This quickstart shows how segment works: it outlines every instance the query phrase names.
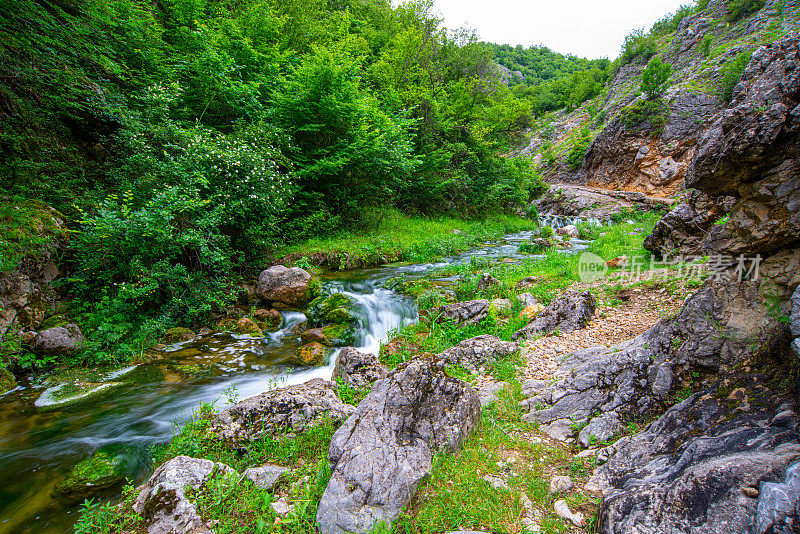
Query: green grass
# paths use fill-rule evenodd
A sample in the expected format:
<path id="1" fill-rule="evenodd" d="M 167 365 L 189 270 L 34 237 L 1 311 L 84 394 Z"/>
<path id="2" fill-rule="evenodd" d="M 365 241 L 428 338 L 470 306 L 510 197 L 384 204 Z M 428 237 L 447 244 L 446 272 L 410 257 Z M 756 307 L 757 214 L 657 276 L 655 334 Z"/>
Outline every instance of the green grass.
<path id="1" fill-rule="evenodd" d="M 515 216 L 494 215 L 484 221 L 471 221 L 446 217 L 432 218 L 409 217 L 392 210 L 380 222 L 375 230 L 346 232 L 331 237 L 313 238 L 281 250 L 274 254 L 276 258 L 289 258 L 295 261 L 306 259 L 309 263 L 341 269 L 375 266 L 398 261 L 419 262 L 430 261 L 474 247 L 488 240 L 499 238 L 506 234 L 535 228 L 534 221 Z"/>

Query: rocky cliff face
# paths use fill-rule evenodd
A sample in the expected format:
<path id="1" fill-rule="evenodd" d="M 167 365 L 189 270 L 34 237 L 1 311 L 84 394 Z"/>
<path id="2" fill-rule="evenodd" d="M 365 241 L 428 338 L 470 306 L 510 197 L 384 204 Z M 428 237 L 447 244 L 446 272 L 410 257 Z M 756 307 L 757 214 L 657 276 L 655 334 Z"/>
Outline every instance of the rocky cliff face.
<path id="1" fill-rule="evenodd" d="M 686 178 L 695 172 L 689 170 L 702 139 L 717 128 L 717 117 L 725 105 L 719 95 L 719 89 L 728 67 L 740 54 L 754 51 L 758 46 L 793 28 L 796 23 L 791 14 L 798 9 L 796 3 L 767 0 L 760 11 L 734 24 L 727 23 L 727 1 L 711 1 L 704 11 L 685 17 L 679 24 L 674 34 L 660 37 L 656 40 L 659 57 L 672 66 L 673 72 L 668 89 L 660 100 L 649 101 L 640 92 L 641 75 L 647 64 L 647 59 L 640 57 L 618 69 L 609 83 L 603 101 L 591 101 L 572 113 L 555 115 L 547 128 L 548 136 L 536 131 L 530 143 L 521 153 L 536 156 L 542 165 L 545 178 L 552 183 L 581 185 L 592 188 L 637 192 L 653 197 L 672 198 L 686 186 L 693 187 Z M 591 131 L 592 140 L 580 165 L 572 169 L 566 162 L 566 157 L 581 129 Z M 548 164 L 548 154 L 555 154 L 555 163 Z M 781 22 L 781 8 L 786 14 Z"/>
<path id="2" fill-rule="evenodd" d="M 677 317 L 663 321 L 640 336 L 617 347 L 588 349 L 569 355 L 556 373 L 562 379 L 536 392 L 526 403 L 534 409 L 525 418 L 552 426 L 568 428 L 571 421 L 585 421 L 592 428 L 627 420 L 655 419 L 642 433 L 622 439 L 598 453 L 599 465 L 586 489 L 603 491 L 597 531 L 604 533 L 713 532 L 795 532 L 800 516 L 794 503 L 800 502 L 800 486 L 793 481 L 799 460 L 798 355 L 792 347 L 800 328 L 789 329 L 800 320 L 800 269 L 800 37 L 794 34 L 756 50 L 734 93 L 734 101 L 710 120 L 685 168 L 685 186 L 693 189 L 686 201 L 664 217 L 647 241 L 648 248 L 664 256 L 676 253 L 708 255 L 711 275 L 696 295 L 690 297 Z M 682 394 L 689 383 L 694 394 Z"/>

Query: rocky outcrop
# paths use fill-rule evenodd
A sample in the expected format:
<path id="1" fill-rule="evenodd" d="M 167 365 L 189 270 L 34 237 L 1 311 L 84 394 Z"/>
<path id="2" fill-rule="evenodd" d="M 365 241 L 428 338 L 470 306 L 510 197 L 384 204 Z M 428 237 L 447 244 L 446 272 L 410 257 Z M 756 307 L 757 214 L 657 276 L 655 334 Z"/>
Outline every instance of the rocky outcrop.
<path id="1" fill-rule="evenodd" d="M 489 300 L 472 300 L 420 311 L 420 317 L 431 321 L 440 322 L 450 321 L 457 325 L 470 324 L 477 324 L 487 317 L 490 304 Z"/>
<path id="2" fill-rule="evenodd" d="M 734 197 L 728 197 L 719 200 L 711 197 L 697 190 L 692 190 L 685 202 L 682 202 L 657 223 L 653 231 L 645 240 L 643 245 L 645 249 L 651 251 L 661 258 L 668 258 L 676 256 L 703 255 L 703 239 L 713 228 L 715 224 L 723 220 L 724 215 L 731 210 L 735 201 Z"/>
<path id="3" fill-rule="evenodd" d="M 225 464 L 183 456 L 178 456 L 160 466 L 142 487 L 133 505 L 133 510 L 142 516 L 147 534 L 174 534 L 178 533 L 209 534 L 213 531 L 203 521 L 197 509 L 196 503 L 185 494 L 188 489 L 201 489 L 213 474 L 232 475 L 236 472 Z"/>
<path id="4" fill-rule="evenodd" d="M 699 189 L 712 196 L 732 195 L 738 198 L 725 224 L 715 227 L 706 239 L 710 250 L 725 254 L 772 254 L 800 244 L 800 183 L 800 144 L 797 139 L 800 128 L 800 72 L 797 66 L 800 61 L 800 40 L 796 37 L 788 37 L 756 50 L 735 91 L 733 104 L 719 116 L 700 142 L 696 156 L 687 172 L 686 187 Z"/>
<path id="5" fill-rule="evenodd" d="M 596 299 L 590 292 L 586 291 L 581 292 L 569 291 L 549 303 L 536 317 L 531 323 L 513 334 L 512 339 L 523 339 L 545 334 L 558 330 L 564 332 L 570 332 L 584 328 L 594 315 L 596 308 Z"/>
<path id="6" fill-rule="evenodd" d="M 278 309 L 296 309 L 304 307 L 309 301 L 309 287 L 311 283 L 311 275 L 303 269 L 296 267 L 288 268 L 282 265 L 275 265 L 261 272 L 258 279 L 257 295 L 263 300 L 271 303 Z"/>
<path id="7" fill-rule="evenodd" d="M 450 365 L 456 365 L 470 371 L 476 371 L 497 360 L 511 355 L 519 350 L 517 343 L 504 341 L 494 335 L 481 335 L 461 342 L 455 346 L 444 351 L 437 356 Z"/>
<path id="8" fill-rule="evenodd" d="M 338 354 L 333 374 L 333 380 L 341 380 L 341 382 L 357 389 L 361 389 L 371 387 L 373 383 L 386 377 L 387 371 L 375 355 L 363 353 L 351 347 L 345 347 Z"/>
<path id="9" fill-rule="evenodd" d="M 297 433 L 319 424 L 328 418 L 333 421 L 340 421 L 350 416 L 355 408 L 343 403 L 336 394 L 335 384 L 321 379 L 315 379 L 302 384 L 273 390 L 247 399 L 219 413 L 211 422 L 210 430 L 232 446 L 241 446 L 265 436 L 272 436 L 284 433 Z"/>
<path id="10" fill-rule="evenodd" d="M 739 376 L 722 378 L 708 390 L 694 394 L 668 411 L 644 431 L 615 446 L 616 452 L 607 463 L 597 469 L 587 487 L 606 489 L 599 518 L 599 533 L 634 532 L 645 534 L 665 532 L 750 532 L 758 506 L 758 486 L 783 480 L 786 468 L 800 459 L 797 416 L 775 391 L 784 391 L 785 379 L 778 368 L 767 374 L 746 367 Z"/>
<path id="11" fill-rule="evenodd" d="M 650 211 L 659 211 L 668 208 L 669 200 L 648 196 L 643 192 L 606 190 L 567 184 L 559 184 L 551 187 L 536 203 L 538 213 L 561 216 L 595 218 L 602 220 L 608 220 L 621 213 L 639 210 Z"/>
<path id="12" fill-rule="evenodd" d="M 412 361 L 398 368 L 377 384 L 352 415 L 333 436 L 329 452 L 333 473 L 322 497 L 317 514 L 318 527 L 322 534 L 369 533 L 382 521 L 388 526 L 413 497 L 420 482 L 431 470 L 432 455 L 434 451 L 455 452 L 467 438 L 480 416 L 480 404 L 476 392 L 465 382 L 447 376 L 443 371 L 444 363 L 440 360 L 421 358 Z"/>
<path id="13" fill-rule="evenodd" d="M 31 345 L 31 349 L 35 354 L 54 356 L 61 355 L 74 354 L 84 347 L 85 341 L 78 325 L 72 323 L 40 331 L 34 338 Z"/>

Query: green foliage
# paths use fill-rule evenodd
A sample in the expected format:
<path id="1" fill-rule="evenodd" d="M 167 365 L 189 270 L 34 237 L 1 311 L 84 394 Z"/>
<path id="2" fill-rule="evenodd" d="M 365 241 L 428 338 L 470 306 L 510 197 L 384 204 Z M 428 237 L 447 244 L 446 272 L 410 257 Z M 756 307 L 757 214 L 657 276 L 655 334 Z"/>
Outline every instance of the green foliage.
<path id="1" fill-rule="evenodd" d="M 582 163 L 592 139 L 588 126 L 583 126 L 578 134 L 574 134 L 571 141 L 572 144 L 570 150 L 567 155 L 567 162 L 572 169 L 575 170 L 579 168 Z"/>
<path id="2" fill-rule="evenodd" d="M 750 60 L 751 52 L 747 51 L 738 54 L 735 58 L 724 65 L 720 72 L 721 76 L 717 95 L 723 102 L 727 104 L 731 102 L 733 98 L 733 92 Z"/>
<path id="3" fill-rule="evenodd" d="M 711 46 L 714 42 L 714 38 L 712 34 L 709 33 L 705 35 L 698 48 L 701 54 L 702 54 L 706 57 L 709 57 L 711 50 Z"/>
<path id="4" fill-rule="evenodd" d="M 658 51 L 656 39 L 656 35 L 652 34 L 646 34 L 643 29 L 638 29 L 626 36 L 622 46 L 621 54 L 619 60 L 623 66 L 639 58 L 647 60 L 654 56 Z"/>
<path id="5" fill-rule="evenodd" d="M 755 13 L 765 6 L 765 0 L 728 0 L 727 5 L 727 18 L 728 22 L 735 22 L 743 18 L 748 15 Z"/>
<path id="6" fill-rule="evenodd" d="M 654 136 L 660 134 L 667 120 L 668 107 L 659 99 L 651 100 L 640 99 L 633 104 L 622 109 L 624 123 L 628 128 L 645 127 L 649 127 Z"/>
<path id="7" fill-rule="evenodd" d="M 687 4 L 680 7 L 675 13 L 667 15 L 655 23 L 650 29 L 650 33 L 657 36 L 666 35 L 675 31 L 682 20 L 686 17 L 692 14 L 695 8 L 691 5 Z"/>
<path id="8" fill-rule="evenodd" d="M 667 63 L 662 62 L 658 57 L 654 57 L 650 61 L 647 67 L 642 74 L 641 90 L 646 94 L 648 98 L 652 100 L 661 96 L 666 89 L 672 70 L 671 66 Z"/>
<path id="9" fill-rule="evenodd" d="M 68 234 L 63 226 L 63 216 L 48 207 L 42 202 L 34 200 L 28 200 L 18 197 L 11 199 L 4 199 L 0 196 L 0 273 L 17 269 L 26 269 L 23 260 L 35 263 L 54 249 L 57 241 L 65 242 Z"/>

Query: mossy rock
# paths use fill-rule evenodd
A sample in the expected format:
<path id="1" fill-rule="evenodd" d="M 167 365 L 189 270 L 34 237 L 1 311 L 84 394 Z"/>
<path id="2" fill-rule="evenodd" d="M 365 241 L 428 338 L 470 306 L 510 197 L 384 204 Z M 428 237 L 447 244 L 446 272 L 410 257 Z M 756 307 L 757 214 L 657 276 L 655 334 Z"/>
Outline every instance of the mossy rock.
<path id="1" fill-rule="evenodd" d="M 83 460 L 73 467 L 62 481 L 55 485 L 53 495 L 80 501 L 93 494 L 106 491 L 123 483 L 128 475 L 132 475 L 135 470 L 135 450 L 131 447 L 119 445 L 113 445 L 96 450 L 90 457 Z"/>
<path id="2" fill-rule="evenodd" d="M 321 282 L 318 277 L 313 277 L 310 282 L 307 289 L 307 293 L 308 301 L 310 302 L 323 295 L 323 291 Z"/>
<path id="3" fill-rule="evenodd" d="M 253 337 L 263 337 L 264 334 L 261 328 L 252 320 L 248 318 L 242 318 L 237 321 L 235 327 L 235 331 L 240 334 L 249 335 Z"/>
<path id="4" fill-rule="evenodd" d="M 322 328 L 322 331 L 325 337 L 332 346 L 347 346 L 355 344 L 355 329 L 354 325 L 340 324 L 331 324 Z"/>
<path id="5" fill-rule="evenodd" d="M 6 368 L 2 368 L 0 371 L 0 395 L 1 395 L 18 387 L 18 384 L 13 374 Z"/>
<path id="6" fill-rule="evenodd" d="M 64 315 L 54 315 L 47 318 L 39 325 L 38 330 L 46 330 L 52 328 L 64 326 L 73 322 Z"/>
<path id="7" fill-rule="evenodd" d="M 170 344 L 193 340 L 196 336 L 192 330 L 188 328 L 179 327 L 175 327 L 168 330 L 164 337 L 165 341 Z"/>
<path id="8" fill-rule="evenodd" d="M 342 324 L 353 324 L 357 319 L 355 312 L 356 308 L 355 304 L 350 297 L 342 293 L 334 293 L 328 296 L 321 296 L 316 298 L 309 307 L 307 315 L 310 323 L 314 326 L 320 326 L 331 323 Z"/>
<path id="9" fill-rule="evenodd" d="M 301 366 L 319 366 L 324 364 L 331 351 L 329 348 L 317 342 L 313 342 L 302 346 L 297 349 L 290 360 L 293 364 Z"/>

